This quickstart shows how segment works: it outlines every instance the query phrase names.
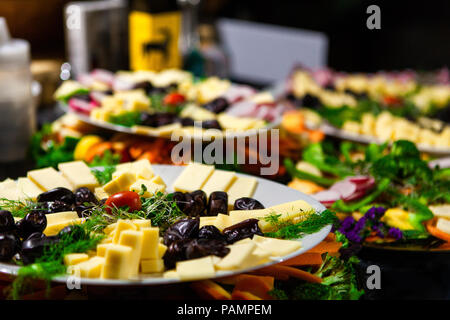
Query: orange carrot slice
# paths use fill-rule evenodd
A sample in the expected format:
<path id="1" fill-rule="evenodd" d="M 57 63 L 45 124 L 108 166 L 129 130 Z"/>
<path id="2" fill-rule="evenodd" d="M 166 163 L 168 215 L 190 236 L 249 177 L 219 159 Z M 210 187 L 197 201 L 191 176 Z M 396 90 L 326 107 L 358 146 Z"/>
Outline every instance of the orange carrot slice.
<path id="1" fill-rule="evenodd" d="M 316 246 L 308 251 L 306 252 L 311 253 L 321 253 L 319 254 L 328 253 L 334 253 L 338 252 L 342 245 L 342 243 L 338 242 L 321 242 Z"/>
<path id="2" fill-rule="evenodd" d="M 321 265 L 323 261 L 320 253 L 313 253 L 307 252 L 305 253 L 285 261 L 282 262 L 278 265 L 291 266 L 301 266 L 312 265 L 316 266 L 317 265 Z"/>
<path id="3" fill-rule="evenodd" d="M 260 298 L 269 300 L 273 298 L 267 293 L 274 288 L 274 277 L 262 276 L 250 275 L 244 274 L 238 276 L 236 284 L 234 290 L 248 292 Z"/>
<path id="4" fill-rule="evenodd" d="M 205 281 L 200 281 L 191 283 L 191 287 L 202 297 L 206 299 L 223 300 L 229 300 L 232 298 L 231 297 L 230 293 L 226 291 L 226 290 L 216 283 L 210 280 L 203 280 Z"/>
<path id="5" fill-rule="evenodd" d="M 232 295 L 232 299 L 235 300 L 263 300 L 257 296 L 256 296 L 249 292 L 237 290 L 233 290 Z"/>
<path id="6" fill-rule="evenodd" d="M 310 273 L 293 267 L 277 265 L 269 266 L 256 271 L 261 274 L 271 275 L 275 278 L 282 276 L 284 279 L 287 275 L 287 278 L 291 277 L 314 283 L 321 283 L 322 279 Z"/>
<path id="7" fill-rule="evenodd" d="M 434 225 L 434 221 L 430 220 L 432 221 L 430 221 L 426 223 L 426 227 L 428 232 L 435 237 L 443 240 L 447 242 L 450 242 L 450 234 L 448 234 L 440 230 Z"/>

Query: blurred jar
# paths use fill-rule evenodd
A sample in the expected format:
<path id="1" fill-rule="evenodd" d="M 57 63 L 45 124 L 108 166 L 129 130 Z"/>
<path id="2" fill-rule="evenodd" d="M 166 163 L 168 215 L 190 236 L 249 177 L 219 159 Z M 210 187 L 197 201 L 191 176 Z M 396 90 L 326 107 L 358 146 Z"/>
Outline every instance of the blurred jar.
<path id="1" fill-rule="evenodd" d="M 35 129 L 35 110 L 32 95 L 32 80 L 30 68 L 30 47 L 27 41 L 16 39 L 11 39 L 9 33 L 6 22 L 4 18 L 0 18 L 0 128 L 0 162 L 11 162 L 25 159 L 28 146 L 31 136 Z"/>

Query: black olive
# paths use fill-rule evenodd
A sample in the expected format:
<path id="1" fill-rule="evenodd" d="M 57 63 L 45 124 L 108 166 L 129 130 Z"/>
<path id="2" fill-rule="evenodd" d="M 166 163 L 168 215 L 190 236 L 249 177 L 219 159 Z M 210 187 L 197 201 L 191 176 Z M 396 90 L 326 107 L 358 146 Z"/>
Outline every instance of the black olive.
<path id="1" fill-rule="evenodd" d="M 353 96 L 357 99 L 360 100 L 364 100 L 368 99 L 368 96 L 366 92 L 359 92 L 359 93 L 354 91 L 350 89 L 345 89 L 344 91 L 345 93 Z"/>
<path id="2" fill-rule="evenodd" d="M 223 234 L 226 236 L 227 242 L 231 244 L 240 240 L 247 238 L 251 238 L 255 235 L 264 236 L 258 225 L 259 219 L 248 219 L 236 224 L 231 226 L 223 230 Z"/>
<path id="3" fill-rule="evenodd" d="M 222 257 L 226 256 L 230 251 L 230 249 L 226 247 L 227 245 L 226 241 L 203 239 L 195 239 L 186 244 L 186 251 L 185 255 L 187 259 L 194 259 L 203 257 L 211 255 Z"/>
<path id="4" fill-rule="evenodd" d="M 41 239 L 46 238 L 45 234 L 44 234 L 41 232 L 35 232 L 31 234 L 31 236 L 30 234 L 26 240 L 36 238 Z"/>
<path id="5" fill-rule="evenodd" d="M 212 225 L 206 225 L 199 229 L 198 238 L 201 239 L 217 240 L 224 241 L 226 238 L 220 231 L 218 228 Z"/>
<path id="6" fill-rule="evenodd" d="M 87 237 L 86 236 L 86 235 L 83 228 L 80 227 L 82 226 L 76 225 L 69 225 L 60 230 L 57 236 L 57 238 L 61 239 L 63 237 L 67 235 L 69 235 L 75 240 L 81 240 Z"/>
<path id="7" fill-rule="evenodd" d="M 40 238 L 38 237 L 34 237 L 26 240 L 22 243 L 21 256 L 25 264 L 29 264 L 32 263 L 43 254 L 45 246 L 51 245 L 57 243 L 58 239 L 54 237 L 44 237 Z"/>
<path id="8" fill-rule="evenodd" d="M 17 252 L 17 239 L 13 234 L 9 233 L 2 233 L 4 234 L 0 234 L 0 261 L 5 262 L 6 262 L 10 261 Z"/>
<path id="9" fill-rule="evenodd" d="M 41 202 L 43 203 L 47 202 L 60 201 L 65 203 L 69 205 L 73 205 L 75 201 L 75 196 L 71 190 L 61 187 L 57 187 L 59 188 L 56 188 L 40 194 L 37 198 L 37 202 Z"/>
<path id="10" fill-rule="evenodd" d="M 75 210 L 80 218 L 87 217 L 91 215 L 94 207 L 92 206 L 91 206 L 80 205 L 75 207 Z"/>
<path id="11" fill-rule="evenodd" d="M 28 213 L 25 217 L 16 224 L 17 229 L 20 236 L 25 239 L 30 235 L 35 232 L 43 232 L 47 225 L 47 221 L 46 216 L 43 212 L 33 211 Z"/>
<path id="12" fill-rule="evenodd" d="M 255 199 L 247 197 L 244 197 L 237 199 L 234 204 L 233 210 L 250 210 L 263 209 L 265 208 L 260 202 Z"/>
<path id="13" fill-rule="evenodd" d="M 211 101 L 204 105 L 202 106 L 206 109 L 212 112 L 217 114 L 222 112 L 226 110 L 229 106 L 229 105 L 228 101 L 224 98 L 222 96 Z"/>
<path id="14" fill-rule="evenodd" d="M 184 212 L 185 202 L 186 204 L 186 198 L 184 193 L 182 192 L 175 192 L 171 194 L 171 198 L 177 205 L 179 209 L 183 212 Z"/>
<path id="15" fill-rule="evenodd" d="M 157 127 L 157 121 L 156 114 L 144 113 L 146 112 L 140 114 L 140 121 L 141 125 L 152 127 Z"/>
<path id="16" fill-rule="evenodd" d="M 207 196 L 205 192 L 201 190 L 197 190 L 190 193 L 189 196 L 185 196 L 185 198 L 191 205 L 189 206 L 189 210 L 185 210 L 184 213 L 190 216 L 203 216 L 205 212 L 207 205 Z"/>
<path id="17" fill-rule="evenodd" d="M 75 194 L 75 205 L 78 206 L 84 205 L 86 203 L 98 205 L 98 201 L 95 195 L 89 189 L 85 187 L 81 187 L 76 190 L 74 194 Z"/>
<path id="18" fill-rule="evenodd" d="M 198 236 L 199 226 L 199 219 L 186 218 L 179 220 L 169 227 L 166 231 L 164 235 L 164 244 L 169 245 L 173 242 L 179 240 L 189 239 L 193 239 Z"/>
<path id="19" fill-rule="evenodd" d="M 180 122 L 182 126 L 194 126 L 194 120 L 192 118 L 186 117 L 184 118 L 180 118 L 179 121 Z"/>
<path id="20" fill-rule="evenodd" d="M 73 206 L 68 204 L 65 202 L 57 200 L 53 201 L 45 202 L 38 203 L 38 208 L 31 210 L 34 212 L 41 212 L 47 214 L 48 214 L 67 211 L 72 211 L 73 207 Z"/>
<path id="21" fill-rule="evenodd" d="M 133 89 L 143 89 L 148 96 L 152 91 L 154 88 L 151 82 L 149 81 L 143 81 L 134 84 Z"/>
<path id="22" fill-rule="evenodd" d="M 163 257 L 164 262 L 165 266 L 167 269 L 171 269 L 175 267 L 176 263 L 177 262 L 186 260 L 186 245 L 193 239 L 182 239 L 184 240 L 179 240 L 171 242 L 166 251 Z"/>
<path id="23" fill-rule="evenodd" d="M 220 213 L 224 214 L 228 214 L 228 196 L 226 192 L 218 191 L 211 193 L 209 198 L 208 209 L 208 215 L 211 216 L 216 216 Z"/>
<path id="24" fill-rule="evenodd" d="M 215 129 L 222 130 L 222 128 L 220 124 L 217 120 L 204 120 L 206 121 L 202 121 L 201 126 L 204 129 Z"/>
<path id="25" fill-rule="evenodd" d="M 319 98 L 311 94 L 307 94 L 303 96 L 301 104 L 306 107 L 312 108 L 316 108 L 322 105 L 319 99 Z"/>
<path id="26" fill-rule="evenodd" d="M 161 113 L 157 113 L 156 116 L 156 121 L 157 127 L 158 127 L 174 123 L 175 122 L 179 119 L 178 118 L 175 114 L 167 112 L 163 112 Z"/>
<path id="27" fill-rule="evenodd" d="M 11 231 L 15 229 L 15 223 L 13 215 L 9 211 L 5 210 L 0 210 L 0 232 L 2 232 Z"/>

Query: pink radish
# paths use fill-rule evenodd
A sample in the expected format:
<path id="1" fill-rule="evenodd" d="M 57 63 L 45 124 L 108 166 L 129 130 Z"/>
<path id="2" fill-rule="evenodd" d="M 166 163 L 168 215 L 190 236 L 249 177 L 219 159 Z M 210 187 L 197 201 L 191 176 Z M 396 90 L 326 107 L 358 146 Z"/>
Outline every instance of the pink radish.
<path id="1" fill-rule="evenodd" d="M 322 203 L 332 203 L 340 199 L 341 198 L 340 193 L 334 190 L 326 190 L 322 191 L 312 195 L 312 197 Z"/>
<path id="2" fill-rule="evenodd" d="M 68 102 L 69 108 L 74 111 L 88 115 L 90 114 L 91 110 L 95 108 L 96 106 L 90 102 L 80 99 L 75 98 L 71 98 Z"/>
<path id="3" fill-rule="evenodd" d="M 347 198 L 354 194 L 357 189 L 357 185 L 349 181 L 343 180 L 333 184 L 329 190 L 333 190 L 339 193 L 341 199 Z"/>

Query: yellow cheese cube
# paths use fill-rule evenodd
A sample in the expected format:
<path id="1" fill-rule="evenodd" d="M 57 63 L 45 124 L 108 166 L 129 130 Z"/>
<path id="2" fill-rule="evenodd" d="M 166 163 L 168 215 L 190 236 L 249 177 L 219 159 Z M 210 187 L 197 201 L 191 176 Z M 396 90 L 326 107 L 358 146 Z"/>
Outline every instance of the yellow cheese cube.
<path id="1" fill-rule="evenodd" d="M 139 262 L 141 259 L 141 255 L 143 244 L 143 231 L 125 230 L 121 232 L 119 240 L 119 245 L 128 246 L 132 248 L 132 253 L 129 261 L 130 267 L 130 276 L 137 276 L 139 272 Z"/>
<path id="2" fill-rule="evenodd" d="M 178 177 L 174 183 L 173 187 L 175 191 L 190 192 L 201 189 L 210 176 L 214 173 L 214 166 L 205 165 L 197 163 L 191 163 L 187 165 L 183 171 Z"/>
<path id="3" fill-rule="evenodd" d="M 147 228 L 151 227 L 151 220 L 149 219 L 133 219 L 132 222 L 137 228 L 137 230 L 141 230 L 143 228 Z"/>
<path id="4" fill-rule="evenodd" d="M 72 225 L 79 224 L 83 223 L 85 219 L 83 218 L 76 218 L 78 219 L 70 220 L 63 222 L 47 225 L 46 230 L 45 228 L 44 233 L 46 236 L 50 236 L 57 235 L 59 232 L 60 231 L 67 226 Z"/>
<path id="5" fill-rule="evenodd" d="M 50 225 L 64 222 L 68 222 L 79 218 L 77 212 L 73 211 L 68 211 L 64 212 L 60 212 L 49 214 L 46 215 L 47 222 L 47 226 Z"/>
<path id="6" fill-rule="evenodd" d="M 104 257 L 106 252 L 106 250 L 110 245 L 111 247 L 112 243 L 100 243 L 102 244 L 98 244 L 96 248 L 96 252 L 97 256 L 102 257 Z"/>
<path id="7" fill-rule="evenodd" d="M 164 271 L 164 261 L 161 259 L 149 259 L 145 260 L 141 260 L 141 272 L 144 273 L 159 273 Z"/>
<path id="8" fill-rule="evenodd" d="M 252 197 L 256 188 L 257 184 L 257 180 L 255 178 L 247 177 L 237 177 L 235 181 L 231 185 L 227 191 L 229 205 L 234 205 L 234 203 L 238 198 L 245 197 Z"/>
<path id="9" fill-rule="evenodd" d="M 137 227 L 133 224 L 131 220 L 125 220 L 121 219 L 117 221 L 117 224 L 115 230 L 114 229 L 113 243 L 117 244 L 119 241 L 121 233 L 126 230 L 137 230 Z"/>
<path id="10" fill-rule="evenodd" d="M 110 234 L 114 231 L 117 225 L 117 223 L 113 223 L 108 225 L 103 229 L 103 231 L 104 233 L 109 235 Z"/>
<path id="11" fill-rule="evenodd" d="M 132 167 L 137 179 L 141 179 L 150 180 L 154 175 L 153 169 L 151 165 L 149 160 L 145 159 L 141 159 L 143 160 L 139 160 L 132 163 Z"/>
<path id="12" fill-rule="evenodd" d="M 75 189 L 82 187 L 86 187 L 92 190 L 99 185 L 97 180 L 91 172 L 90 168 L 86 165 L 84 161 L 74 161 L 72 162 L 62 163 L 58 164 L 58 168 L 62 173 L 65 178 L 73 185 Z"/>
<path id="13" fill-rule="evenodd" d="M 179 130 L 177 129 L 181 128 L 181 124 L 177 122 L 170 124 L 161 126 L 157 128 L 152 128 L 152 127 L 136 125 L 131 128 L 133 132 L 137 134 L 154 136 L 163 137 L 169 137 L 174 130 Z"/>
<path id="14" fill-rule="evenodd" d="M 82 262 L 86 261 L 90 258 L 89 257 L 87 254 L 83 253 L 71 253 L 73 254 L 68 254 L 64 256 L 64 264 L 67 266 L 75 265 Z"/>
<path id="15" fill-rule="evenodd" d="M 179 279 L 179 278 L 178 274 L 176 270 L 170 270 L 165 272 L 164 271 L 163 278 L 170 279 Z"/>
<path id="16" fill-rule="evenodd" d="M 236 179 L 236 175 L 234 172 L 219 170 L 215 170 L 211 176 L 208 179 L 202 189 L 207 195 L 208 197 L 212 192 L 219 191 L 226 191 L 234 181 Z"/>
<path id="17" fill-rule="evenodd" d="M 161 243 L 159 243 L 158 246 L 158 258 L 161 259 L 164 255 L 167 250 L 167 246 Z"/>
<path id="18" fill-rule="evenodd" d="M 101 278 L 108 279 L 129 279 L 131 272 L 131 266 L 130 261 L 132 254 L 133 249 L 129 246 L 117 245 L 110 245 L 106 250 L 105 254 L 104 263 L 101 269 Z"/>
<path id="19" fill-rule="evenodd" d="M 96 197 L 96 198 L 100 200 L 105 199 L 109 197 L 109 194 L 106 192 L 105 191 L 102 187 L 97 187 L 96 189 L 95 187 L 94 193 Z"/>
<path id="20" fill-rule="evenodd" d="M 75 267 L 79 268 L 80 275 L 81 277 L 90 278 L 99 278 L 101 275 L 101 273 L 105 260 L 103 257 L 94 256 L 96 257 L 91 257 L 90 259 L 75 266 Z"/>
<path id="21" fill-rule="evenodd" d="M 47 168 L 34 170 L 28 172 L 27 177 L 40 188 L 46 191 L 51 190 L 58 187 L 64 187 L 70 190 L 73 190 L 73 187 L 70 182 L 66 179 L 52 167 Z"/>
<path id="22" fill-rule="evenodd" d="M 112 194 L 122 191 L 128 191 L 130 186 L 135 182 L 136 182 L 136 175 L 130 172 L 124 172 L 119 175 L 119 176 L 103 186 L 104 191 L 111 195 Z"/>
<path id="23" fill-rule="evenodd" d="M 215 225 L 218 229 L 222 231 L 224 229 L 230 226 L 231 226 L 231 220 L 229 216 L 224 214 L 218 214 L 214 223 L 214 227 Z"/>
<path id="24" fill-rule="evenodd" d="M 211 120 L 216 119 L 216 114 L 204 108 L 198 106 L 194 104 L 189 104 L 181 111 L 180 116 L 183 117 L 189 117 L 194 120 L 199 121 Z"/>
<path id="25" fill-rule="evenodd" d="M 301 241 L 296 241 L 286 240 L 271 238 L 264 237 L 257 235 L 253 236 L 253 240 L 262 250 L 270 252 L 271 255 L 276 256 L 283 256 L 293 252 L 301 248 Z"/>
<path id="26" fill-rule="evenodd" d="M 252 262 L 253 258 L 251 254 L 256 248 L 256 243 L 241 243 L 243 244 L 233 245 L 229 246 L 230 252 L 216 264 L 216 268 L 220 270 L 232 270 L 245 268 L 249 266 Z"/>
<path id="27" fill-rule="evenodd" d="M 176 264 L 176 271 L 180 279 L 186 281 L 190 281 L 208 278 L 215 276 L 215 270 L 211 255 L 206 257 L 178 262 Z"/>
<path id="28" fill-rule="evenodd" d="M 26 198 L 28 198 L 32 200 L 36 200 L 37 196 L 44 191 L 41 189 L 35 184 L 30 180 L 28 178 L 20 177 L 22 178 L 18 178 L 17 185 L 18 188 L 20 193 Z"/>
<path id="29" fill-rule="evenodd" d="M 149 228 L 142 228 L 141 230 L 143 233 L 143 243 L 141 255 L 141 259 L 155 259 L 159 258 L 159 228 L 155 227 L 151 227 Z"/>
<path id="30" fill-rule="evenodd" d="M 150 181 L 156 184 L 162 185 L 166 187 L 166 185 L 162 178 L 160 177 L 162 176 L 157 175 L 153 177 Z"/>
<path id="31" fill-rule="evenodd" d="M 165 190 L 165 186 L 163 185 L 157 184 L 146 180 L 142 180 L 140 179 L 130 186 L 130 191 L 132 191 L 136 192 L 144 197 L 150 197 L 158 193 L 159 192 L 164 192 Z M 144 193 L 143 190 L 142 185 L 144 185 L 146 191 Z"/>
<path id="32" fill-rule="evenodd" d="M 132 111 L 148 111 L 150 106 L 150 103 L 148 98 L 143 99 L 141 98 L 137 98 L 129 101 L 126 105 L 127 110 Z"/>
<path id="33" fill-rule="evenodd" d="M 216 220 L 216 216 L 207 216 L 203 217 L 200 217 L 200 224 L 199 226 L 200 228 L 206 225 L 214 225 L 214 224 Z"/>

